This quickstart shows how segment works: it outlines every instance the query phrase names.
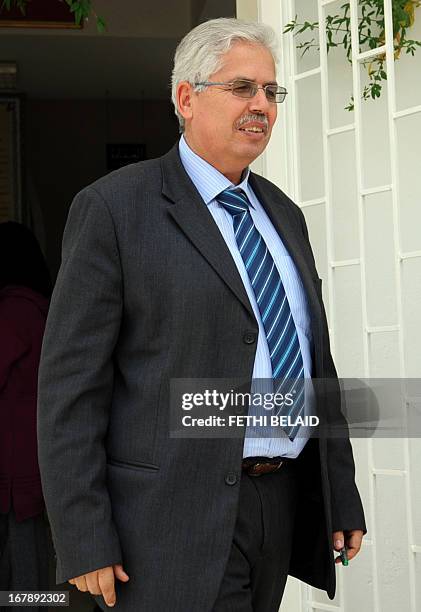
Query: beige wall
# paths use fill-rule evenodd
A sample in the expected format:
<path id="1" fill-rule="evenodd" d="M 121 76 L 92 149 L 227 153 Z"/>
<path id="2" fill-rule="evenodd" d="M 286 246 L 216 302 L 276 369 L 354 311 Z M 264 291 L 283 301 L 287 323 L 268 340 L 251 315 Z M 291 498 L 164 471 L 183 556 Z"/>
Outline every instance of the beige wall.
<path id="1" fill-rule="evenodd" d="M 238 18 L 254 21 L 252 20 L 258 21 L 258 5 L 257 0 L 236 0 L 237 14 L 236 12 Z"/>
<path id="2" fill-rule="evenodd" d="M 69 206 L 74 195 L 85 186 L 106 173 L 106 143 L 145 143 L 147 158 L 159 156 L 168 150 L 178 137 L 178 126 L 171 104 L 163 101 L 110 101 L 107 108 L 104 100 L 29 100 L 27 104 L 25 141 L 26 161 L 30 187 L 28 193 L 32 205 L 40 208 L 45 228 L 45 251 L 53 276 L 57 271 L 60 261 L 61 238 Z"/>

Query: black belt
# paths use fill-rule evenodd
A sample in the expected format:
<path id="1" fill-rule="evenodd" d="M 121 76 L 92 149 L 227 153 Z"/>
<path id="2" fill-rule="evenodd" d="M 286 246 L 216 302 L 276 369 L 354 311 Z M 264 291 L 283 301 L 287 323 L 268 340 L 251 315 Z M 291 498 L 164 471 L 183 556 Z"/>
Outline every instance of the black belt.
<path id="1" fill-rule="evenodd" d="M 283 466 L 294 461 L 294 459 L 283 457 L 248 457 L 243 459 L 242 466 L 243 471 L 252 476 L 259 476 L 263 474 L 276 472 Z"/>

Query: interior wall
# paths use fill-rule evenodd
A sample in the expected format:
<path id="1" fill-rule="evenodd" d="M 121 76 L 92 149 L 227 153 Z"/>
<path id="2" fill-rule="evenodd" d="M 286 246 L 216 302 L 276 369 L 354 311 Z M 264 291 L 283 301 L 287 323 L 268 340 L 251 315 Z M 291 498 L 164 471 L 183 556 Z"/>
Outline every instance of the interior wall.
<path id="1" fill-rule="evenodd" d="M 37 234 L 43 239 L 46 256 L 54 279 L 60 263 L 61 239 L 69 207 L 75 194 L 87 185 L 107 173 L 106 162 L 106 143 L 145 143 L 147 159 L 156 157 L 166 152 L 178 138 L 178 124 L 169 101 L 130 101 L 118 100 L 106 102 L 102 100 L 27 100 L 25 143 L 29 202 L 38 221 Z"/>
<path id="2" fill-rule="evenodd" d="M 198 0 L 177 0 L 177 2 L 169 2 L 165 0 L 155 0 L 151 2 L 140 2 L 136 0 L 125 0 L 121 2 L 111 2 L 107 0 L 95 0 L 94 5 L 95 12 L 105 20 L 107 27 L 106 32 L 98 34 L 95 19 L 91 16 L 82 29 L 63 29 L 59 31 L 59 36 L 93 37 L 103 38 L 109 36 L 142 38 L 175 37 L 180 37 L 190 29 L 192 21 L 192 7 Z M 14 35 L 57 36 L 57 29 L 39 28 L 12 28 L 0 28 L 0 36 Z"/>
<path id="3" fill-rule="evenodd" d="M 236 17 L 236 0 L 201 0 L 197 2 L 192 1 L 192 13 L 194 17 L 194 8 L 197 3 L 199 10 L 196 10 L 196 19 L 193 21 L 192 26 L 211 19 L 223 16 L 226 17 Z"/>

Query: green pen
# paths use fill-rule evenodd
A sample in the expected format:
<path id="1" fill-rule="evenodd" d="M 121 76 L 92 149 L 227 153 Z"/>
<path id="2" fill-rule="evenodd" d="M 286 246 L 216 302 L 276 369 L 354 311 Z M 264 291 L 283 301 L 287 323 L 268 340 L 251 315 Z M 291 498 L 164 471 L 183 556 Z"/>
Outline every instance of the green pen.
<path id="1" fill-rule="evenodd" d="M 347 551 L 346 547 L 343 547 L 340 551 L 340 555 L 341 561 L 343 566 L 348 566 L 349 562 L 348 560 Z"/>

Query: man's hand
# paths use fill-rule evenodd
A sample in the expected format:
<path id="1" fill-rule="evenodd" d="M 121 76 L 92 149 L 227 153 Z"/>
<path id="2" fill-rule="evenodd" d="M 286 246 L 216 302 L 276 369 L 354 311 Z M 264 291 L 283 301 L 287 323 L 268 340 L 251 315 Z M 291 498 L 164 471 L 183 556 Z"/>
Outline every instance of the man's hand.
<path id="1" fill-rule="evenodd" d="M 125 572 L 121 564 L 117 564 L 99 569 L 69 580 L 68 582 L 76 586 L 81 591 L 85 592 L 89 591 L 92 595 L 102 595 L 105 601 L 108 606 L 114 606 L 116 602 L 116 598 L 114 584 L 114 576 L 123 582 L 127 582 L 130 578 Z"/>
<path id="2" fill-rule="evenodd" d="M 333 532 L 333 546 L 335 550 L 339 552 L 346 545 L 347 551 L 348 560 L 350 560 L 356 556 L 360 550 L 363 536 L 363 530 L 350 530 L 345 532 L 341 531 Z M 339 556 L 335 558 L 335 564 L 341 563 L 341 558 Z"/>

